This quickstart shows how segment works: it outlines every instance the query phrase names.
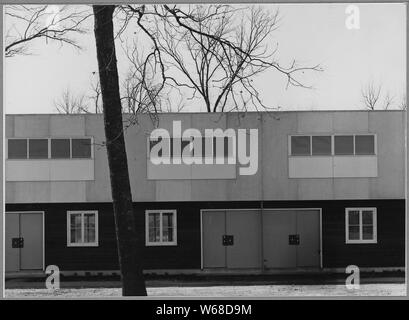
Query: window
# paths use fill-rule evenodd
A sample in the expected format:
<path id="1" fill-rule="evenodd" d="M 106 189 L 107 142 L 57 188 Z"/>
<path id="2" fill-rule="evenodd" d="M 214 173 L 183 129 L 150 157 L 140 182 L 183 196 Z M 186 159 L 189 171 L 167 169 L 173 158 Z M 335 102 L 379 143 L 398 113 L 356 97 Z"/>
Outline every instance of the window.
<path id="1" fill-rule="evenodd" d="M 352 135 L 340 135 L 334 137 L 334 151 L 335 155 L 353 155 L 354 153 L 354 140 L 353 142 L 354 136 Z"/>
<path id="2" fill-rule="evenodd" d="M 346 244 L 363 243 L 377 243 L 377 227 L 376 212 L 376 208 L 347 208 L 345 221 L 346 221 Z"/>
<path id="3" fill-rule="evenodd" d="M 376 140 L 374 134 L 362 134 L 356 135 L 350 134 L 352 135 L 321 135 L 315 136 L 303 135 L 291 136 L 290 143 L 291 156 L 310 156 L 355 155 L 376 155 Z M 333 140 L 334 148 L 332 148 L 332 136 Z"/>
<path id="4" fill-rule="evenodd" d="M 8 158 L 11 159 L 26 159 L 27 157 L 27 139 L 9 139 L 8 142 Z"/>
<path id="5" fill-rule="evenodd" d="M 177 243 L 176 210 L 147 210 L 145 214 L 146 222 L 146 246 L 174 245 L 178 244 Z"/>
<path id="6" fill-rule="evenodd" d="M 311 149 L 310 136 L 291 136 L 291 155 L 301 156 L 305 155 L 307 156 L 311 155 Z"/>
<path id="7" fill-rule="evenodd" d="M 56 159 L 66 159 L 70 158 L 70 139 L 51 139 L 51 158 Z"/>
<path id="8" fill-rule="evenodd" d="M 81 158 L 83 159 L 92 157 L 92 152 L 91 150 L 92 142 L 91 138 L 28 138 L 16 139 L 8 139 L 8 159 L 60 159 Z"/>
<path id="9" fill-rule="evenodd" d="M 48 157 L 48 139 L 29 139 L 29 158 L 32 159 L 47 159 Z"/>
<path id="10" fill-rule="evenodd" d="M 72 158 L 91 158 L 91 139 L 87 138 L 85 139 L 72 139 Z"/>
<path id="11" fill-rule="evenodd" d="M 98 211 L 67 211 L 67 246 L 98 246 Z"/>
<path id="12" fill-rule="evenodd" d="M 332 154 L 331 141 L 331 136 L 312 136 L 312 155 L 330 155 Z"/>
<path id="13" fill-rule="evenodd" d="M 374 135 L 356 135 L 355 138 L 355 154 L 358 155 L 374 155 L 375 153 L 375 139 Z"/>

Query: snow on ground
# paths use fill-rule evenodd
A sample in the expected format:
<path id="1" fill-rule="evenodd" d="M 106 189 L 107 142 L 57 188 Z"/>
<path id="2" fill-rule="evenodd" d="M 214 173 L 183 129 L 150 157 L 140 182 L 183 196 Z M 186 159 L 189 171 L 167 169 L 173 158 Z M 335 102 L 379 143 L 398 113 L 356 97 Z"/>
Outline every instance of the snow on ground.
<path id="1" fill-rule="evenodd" d="M 326 296 L 402 296 L 406 295 L 406 288 L 405 284 L 361 284 L 360 289 L 349 290 L 343 285 L 266 285 L 244 286 L 217 286 L 195 287 L 162 287 L 148 288 L 148 296 L 157 297 L 179 297 L 179 296 L 192 298 L 197 297 L 279 297 Z M 5 294 L 6 298 L 90 298 L 121 297 L 121 289 L 117 288 L 63 288 L 56 291 L 44 289 L 6 289 Z"/>

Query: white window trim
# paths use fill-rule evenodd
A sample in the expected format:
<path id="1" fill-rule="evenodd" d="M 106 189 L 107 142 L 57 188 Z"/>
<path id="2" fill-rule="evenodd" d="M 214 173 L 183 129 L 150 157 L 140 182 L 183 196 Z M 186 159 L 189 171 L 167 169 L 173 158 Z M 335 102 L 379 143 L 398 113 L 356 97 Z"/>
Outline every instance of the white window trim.
<path id="1" fill-rule="evenodd" d="M 172 209 L 170 210 L 165 209 L 161 209 L 159 210 L 146 210 L 145 213 L 145 245 L 148 246 L 176 246 L 177 244 L 177 211 Z M 165 212 L 169 212 L 173 213 L 174 235 L 174 240 L 170 242 L 171 241 L 162 241 L 163 232 L 162 219 L 162 213 L 164 213 Z M 149 214 L 151 213 L 159 213 L 160 215 L 160 241 L 156 242 L 153 242 L 149 241 Z"/>
<path id="2" fill-rule="evenodd" d="M 377 209 L 374 207 L 358 207 L 354 208 L 345 208 L 345 243 L 348 244 L 376 244 L 377 242 Z M 362 239 L 362 230 L 363 226 L 362 221 L 362 211 L 372 211 L 373 215 L 373 239 L 365 239 L 367 240 Z M 360 231 L 359 233 L 360 239 L 356 240 L 350 240 L 349 237 L 349 212 L 352 211 L 358 211 L 359 213 L 359 225 Z"/>
<path id="3" fill-rule="evenodd" d="M 80 211 L 67 211 L 67 247 L 98 247 L 99 245 L 98 218 L 98 211 L 94 210 L 84 210 Z M 82 215 L 81 220 L 81 235 L 82 241 L 84 238 L 84 220 L 83 218 L 84 214 L 88 214 L 91 213 L 95 214 L 95 242 L 85 243 L 84 242 L 78 243 L 71 243 L 70 216 L 74 214 L 80 214 Z"/>

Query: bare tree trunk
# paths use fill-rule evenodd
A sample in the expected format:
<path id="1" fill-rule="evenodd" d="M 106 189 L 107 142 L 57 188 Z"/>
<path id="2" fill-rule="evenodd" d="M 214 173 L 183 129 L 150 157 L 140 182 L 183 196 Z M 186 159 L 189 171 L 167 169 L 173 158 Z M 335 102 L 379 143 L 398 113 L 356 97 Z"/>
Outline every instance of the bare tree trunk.
<path id="1" fill-rule="evenodd" d="M 105 6 L 93 5 L 95 24 L 94 28 L 96 43 L 98 64 L 103 105 L 104 123 L 111 184 L 118 250 L 122 281 L 122 292 L 124 296 L 137 295 L 142 296 L 147 294 L 142 271 L 142 255 L 143 249 L 142 234 L 136 232 L 136 225 L 133 211 L 126 152 L 123 130 L 123 123 L 118 78 L 117 62 L 116 58 L 112 17 L 116 6 Z"/>

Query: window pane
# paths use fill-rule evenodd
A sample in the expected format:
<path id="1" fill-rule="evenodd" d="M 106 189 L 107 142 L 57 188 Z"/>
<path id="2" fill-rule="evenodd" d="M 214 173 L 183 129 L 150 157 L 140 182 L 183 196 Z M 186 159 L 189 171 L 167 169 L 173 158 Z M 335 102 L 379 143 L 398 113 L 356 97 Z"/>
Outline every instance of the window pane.
<path id="1" fill-rule="evenodd" d="M 29 158 L 32 159 L 47 159 L 48 157 L 48 139 L 29 139 Z"/>
<path id="2" fill-rule="evenodd" d="M 349 211 L 349 215 L 348 220 L 349 225 L 359 225 L 359 211 L 355 211 L 355 210 L 353 211 Z"/>
<path id="3" fill-rule="evenodd" d="M 159 242 L 160 240 L 160 232 L 159 228 L 155 229 L 151 229 L 150 227 L 149 232 L 149 242 Z"/>
<path id="4" fill-rule="evenodd" d="M 96 241 L 95 234 L 96 229 L 95 226 L 95 214 L 84 214 L 84 242 L 87 243 L 92 243 Z"/>
<path id="5" fill-rule="evenodd" d="M 354 151 L 353 150 L 353 137 L 352 135 L 350 136 L 335 136 L 334 139 L 334 149 L 335 155 L 353 155 Z"/>
<path id="6" fill-rule="evenodd" d="M 91 139 L 72 139 L 72 158 L 91 158 Z"/>
<path id="7" fill-rule="evenodd" d="M 80 243 L 82 242 L 81 235 L 81 214 L 71 214 L 70 217 L 70 227 L 71 239 L 71 243 Z"/>
<path id="8" fill-rule="evenodd" d="M 313 136 L 312 139 L 312 155 L 331 155 L 331 136 Z"/>
<path id="9" fill-rule="evenodd" d="M 160 213 L 149 213 L 149 228 L 159 228 L 160 224 Z"/>
<path id="10" fill-rule="evenodd" d="M 372 225 L 373 223 L 373 212 L 371 211 L 363 211 L 362 214 L 362 223 L 365 225 Z"/>
<path id="11" fill-rule="evenodd" d="M 373 226 L 363 226 L 363 240 L 373 240 Z"/>
<path id="12" fill-rule="evenodd" d="M 70 140 L 68 139 L 51 139 L 51 158 L 70 158 Z"/>
<path id="13" fill-rule="evenodd" d="M 164 212 L 162 215 L 162 220 L 163 228 L 172 228 L 173 226 L 173 213 L 171 212 Z"/>
<path id="14" fill-rule="evenodd" d="M 149 219 L 148 223 L 149 225 L 149 241 L 152 242 L 159 242 L 160 240 L 160 213 L 149 213 L 148 217 Z"/>
<path id="15" fill-rule="evenodd" d="M 310 137 L 308 136 L 292 136 L 291 139 L 291 154 L 294 155 L 310 155 Z"/>
<path id="16" fill-rule="evenodd" d="M 11 159 L 26 159 L 27 157 L 27 139 L 11 139 L 9 140 L 8 141 L 8 158 Z"/>
<path id="17" fill-rule="evenodd" d="M 359 240 L 359 226 L 349 226 L 349 240 Z"/>
<path id="18" fill-rule="evenodd" d="M 173 228 L 164 228 L 163 231 L 163 241 L 165 242 L 169 242 L 173 241 Z"/>
<path id="19" fill-rule="evenodd" d="M 355 137 L 355 153 L 359 155 L 371 155 L 375 154 L 374 135 L 358 135 L 356 136 Z"/>

